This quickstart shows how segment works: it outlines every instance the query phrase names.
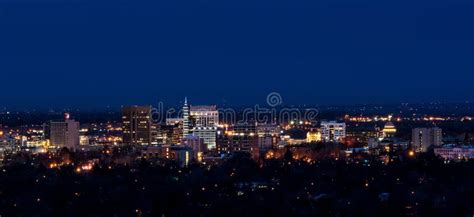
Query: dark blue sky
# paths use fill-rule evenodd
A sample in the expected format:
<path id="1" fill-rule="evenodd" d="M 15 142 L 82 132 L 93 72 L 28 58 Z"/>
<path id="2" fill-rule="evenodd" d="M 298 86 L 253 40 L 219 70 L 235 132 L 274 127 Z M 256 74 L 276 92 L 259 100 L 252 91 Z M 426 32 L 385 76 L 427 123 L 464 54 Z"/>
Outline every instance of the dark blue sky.
<path id="1" fill-rule="evenodd" d="M 474 2 L 469 0 L 68 0 L 0 0 L 0 68 L 2 93 L 0 97 L 0 106 L 15 107 L 48 107 L 61 106 L 98 107 L 109 105 L 154 103 L 159 100 L 175 104 L 186 95 L 196 104 L 207 103 L 223 104 L 264 103 L 266 94 L 275 91 L 279 92 L 287 103 L 314 104 L 382 103 L 393 102 L 440 101 L 461 102 L 474 99 Z"/>

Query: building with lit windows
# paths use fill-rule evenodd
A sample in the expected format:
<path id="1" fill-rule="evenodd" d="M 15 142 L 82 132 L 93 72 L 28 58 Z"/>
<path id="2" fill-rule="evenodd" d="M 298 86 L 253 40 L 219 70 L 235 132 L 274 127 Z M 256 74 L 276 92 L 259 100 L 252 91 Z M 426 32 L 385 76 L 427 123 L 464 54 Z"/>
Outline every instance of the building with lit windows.
<path id="1" fill-rule="evenodd" d="M 412 129 L 412 145 L 416 152 L 426 152 L 429 147 L 432 146 L 441 146 L 442 144 L 442 129 L 437 127 L 432 127 L 434 128 L 416 128 Z"/>
<path id="2" fill-rule="evenodd" d="M 176 125 L 181 126 L 183 124 L 183 120 L 185 119 L 182 118 L 166 118 L 166 120 L 165 124 L 168 125 L 174 126 Z"/>
<path id="3" fill-rule="evenodd" d="M 439 148 L 434 148 L 434 154 L 439 157 L 445 160 L 451 160 L 455 161 L 473 159 L 474 157 L 474 147 L 472 146 L 461 146 L 451 145 L 447 145 Z"/>
<path id="4" fill-rule="evenodd" d="M 226 131 L 225 133 L 218 136 L 217 147 L 217 151 L 222 154 L 231 154 L 235 152 L 246 152 L 251 154 L 251 156 L 257 158 L 259 155 L 260 149 L 258 146 L 258 137 L 256 133 L 256 124 L 250 124 L 244 123 L 246 124 L 237 124 L 233 126 L 231 130 Z"/>
<path id="5" fill-rule="evenodd" d="M 201 162 L 203 158 L 204 154 L 207 150 L 207 148 L 205 144 L 204 145 L 204 140 L 196 136 L 190 135 L 189 135 L 183 139 L 183 142 L 184 146 L 191 148 L 193 150 L 194 158 L 199 162 Z"/>
<path id="6" fill-rule="evenodd" d="M 145 146 L 141 151 L 141 158 L 148 160 L 153 160 L 166 159 L 176 161 L 180 167 L 185 167 L 189 165 L 194 159 L 193 150 L 190 148 L 185 146 L 167 145 L 161 145 L 157 146 Z"/>
<path id="7" fill-rule="evenodd" d="M 127 106 L 122 108 L 123 135 L 123 143 L 133 145 L 148 145 L 152 144 L 152 134 L 151 111 L 151 106 Z"/>
<path id="8" fill-rule="evenodd" d="M 331 121 L 327 122 L 328 121 L 324 121 L 322 122 L 321 123 L 321 136 L 323 141 L 326 142 L 337 142 L 343 140 L 346 136 L 346 124 L 344 123 L 339 123 L 335 121 Z"/>
<path id="9" fill-rule="evenodd" d="M 256 132 L 258 137 L 258 146 L 260 150 L 267 150 L 273 148 L 280 140 L 281 129 L 280 126 L 273 124 L 258 124 L 256 128 Z"/>
<path id="10" fill-rule="evenodd" d="M 306 138 L 306 142 L 310 143 L 315 142 L 320 142 L 322 139 L 321 132 L 314 130 L 316 131 L 309 131 L 307 134 Z"/>
<path id="11" fill-rule="evenodd" d="M 80 144 L 79 133 L 80 129 L 79 122 L 69 119 L 64 120 L 66 121 L 51 121 L 49 124 L 49 137 L 51 146 L 57 148 L 61 148 L 65 147 L 71 150 L 76 150 Z"/>
<path id="12" fill-rule="evenodd" d="M 189 119 L 190 121 L 189 126 L 192 126 L 191 130 L 193 135 L 203 139 L 205 144 L 207 145 L 208 149 L 212 149 L 216 148 L 217 129 L 219 118 L 218 112 L 215 106 L 190 106 Z M 184 121 L 186 122 L 186 117 Z"/>
<path id="13" fill-rule="evenodd" d="M 183 113 L 183 134 L 182 138 L 183 138 L 187 137 L 190 133 L 190 118 L 189 107 L 187 103 L 187 98 L 185 98 L 185 99 L 182 111 Z"/>
<path id="14" fill-rule="evenodd" d="M 397 130 L 393 123 L 391 122 L 387 122 L 384 126 L 384 128 L 382 130 L 382 137 L 385 138 L 392 138 L 394 137 L 396 132 L 397 132 Z"/>

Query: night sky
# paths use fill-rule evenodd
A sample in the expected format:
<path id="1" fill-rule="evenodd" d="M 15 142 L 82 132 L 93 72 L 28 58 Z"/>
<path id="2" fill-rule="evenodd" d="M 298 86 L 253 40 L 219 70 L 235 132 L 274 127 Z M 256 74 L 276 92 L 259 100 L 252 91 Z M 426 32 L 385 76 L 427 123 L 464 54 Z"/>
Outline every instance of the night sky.
<path id="1" fill-rule="evenodd" d="M 179 103 L 186 95 L 193 104 L 238 104 L 265 103 L 266 94 L 276 91 L 281 94 L 286 104 L 335 104 L 413 102 L 462 102 L 474 99 L 474 1 L 470 0 L 194 0 L 0 0 L 0 68 L 1 82 L 0 107 L 91 107 L 116 106 L 124 104 L 152 104 L 161 100 L 170 104 Z"/>

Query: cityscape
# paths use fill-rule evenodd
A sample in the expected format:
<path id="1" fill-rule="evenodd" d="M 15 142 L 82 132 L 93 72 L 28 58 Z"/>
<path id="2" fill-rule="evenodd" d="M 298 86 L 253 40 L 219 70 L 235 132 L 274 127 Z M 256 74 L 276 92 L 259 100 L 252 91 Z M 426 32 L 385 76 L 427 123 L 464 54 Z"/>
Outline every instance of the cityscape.
<path id="1" fill-rule="evenodd" d="M 379 216 L 391 211 L 403 216 L 442 216 L 446 215 L 465 216 L 473 212 L 468 199 L 474 190 L 472 171 L 474 154 L 474 103 L 450 104 L 434 103 L 424 104 L 374 105 L 330 107 L 283 107 L 281 94 L 272 91 L 264 104 L 245 109 L 220 108 L 215 105 L 195 105 L 191 99 L 184 98 L 180 109 L 168 108 L 165 112 L 162 105 L 125 105 L 113 112 L 103 112 L 101 121 L 85 118 L 92 114 L 75 111 L 19 112 L 3 110 L 0 114 L 2 122 L 0 134 L 2 172 L 0 176 L 2 201 L 0 209 L 5 216 L 216 216 Z"/>
<path id="2" fill-rule="evenodd" d="M 0 217 L 406 217 L 473 217 L 474 211 L 474 1 L 470 0 L 35 0 L 0 0 Z"/>

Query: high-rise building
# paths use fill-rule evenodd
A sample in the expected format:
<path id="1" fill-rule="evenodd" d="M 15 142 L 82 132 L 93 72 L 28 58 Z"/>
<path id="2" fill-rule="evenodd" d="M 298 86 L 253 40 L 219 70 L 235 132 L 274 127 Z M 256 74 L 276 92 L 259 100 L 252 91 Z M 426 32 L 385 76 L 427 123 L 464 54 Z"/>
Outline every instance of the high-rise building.
<path id="1" fill-rule="evenodd" d="M 429 147 L 432 146 L 441 146 L 442 144 L 442 129 L 437 127 L 432 127 L 434 128 L 414 128 L 412 131 L 412 145 L 416 152 L 426 152 Z"/>
<path id="2" fill-rule="evenodd" d="M 78 147 L 80 143 L 79 136 L 80 126 L 79 122 L 69 119 L 64 120 L 66 121 L 51 121 L 49 125 L 49 137 L 51 146 L 57 148 L 61 148 L 65 147 L 70 150 L 74 150 Z"/>
<path id="3" fill-rule="evenodd" d="M 184 105 L 182 111 L 183 109 L 183 138 L 184 138 L 190 134 L 190 118 L 189 107 L 187 103 L 187 98 L 185 98 Z"/>
<path id="4" fill-rule="evenodd" d="M 346 124 L 344 123 L 339 123 L 335 121 L 330 121 L 328 122 L 325 121 L 321 122 L 321 136 L 323 141 L 328 142 L 337 142 L 343 140 L 346 136 Z"/>
<path id="5" fill-rule="evenodd" d="M 133 145 L 150 145 L 152 142 L 152 134 L 151 111 L 151 106 L 127 106 L 122 108 L 123 133 L 123 143 Z"/>
<path id="6" fill-rule="evenodd" d="M 192 120 L 191 127 L 192 125 L 192 134 L 199 137 L 203 139 L 205 144 L 207 145 L 208 149 L 214 149 L 216 146 L 217 127 L 219 119 L 218 110 L 217 112 L 216 106 L 190 106 L 190 115 L 189 119 Z"/>

